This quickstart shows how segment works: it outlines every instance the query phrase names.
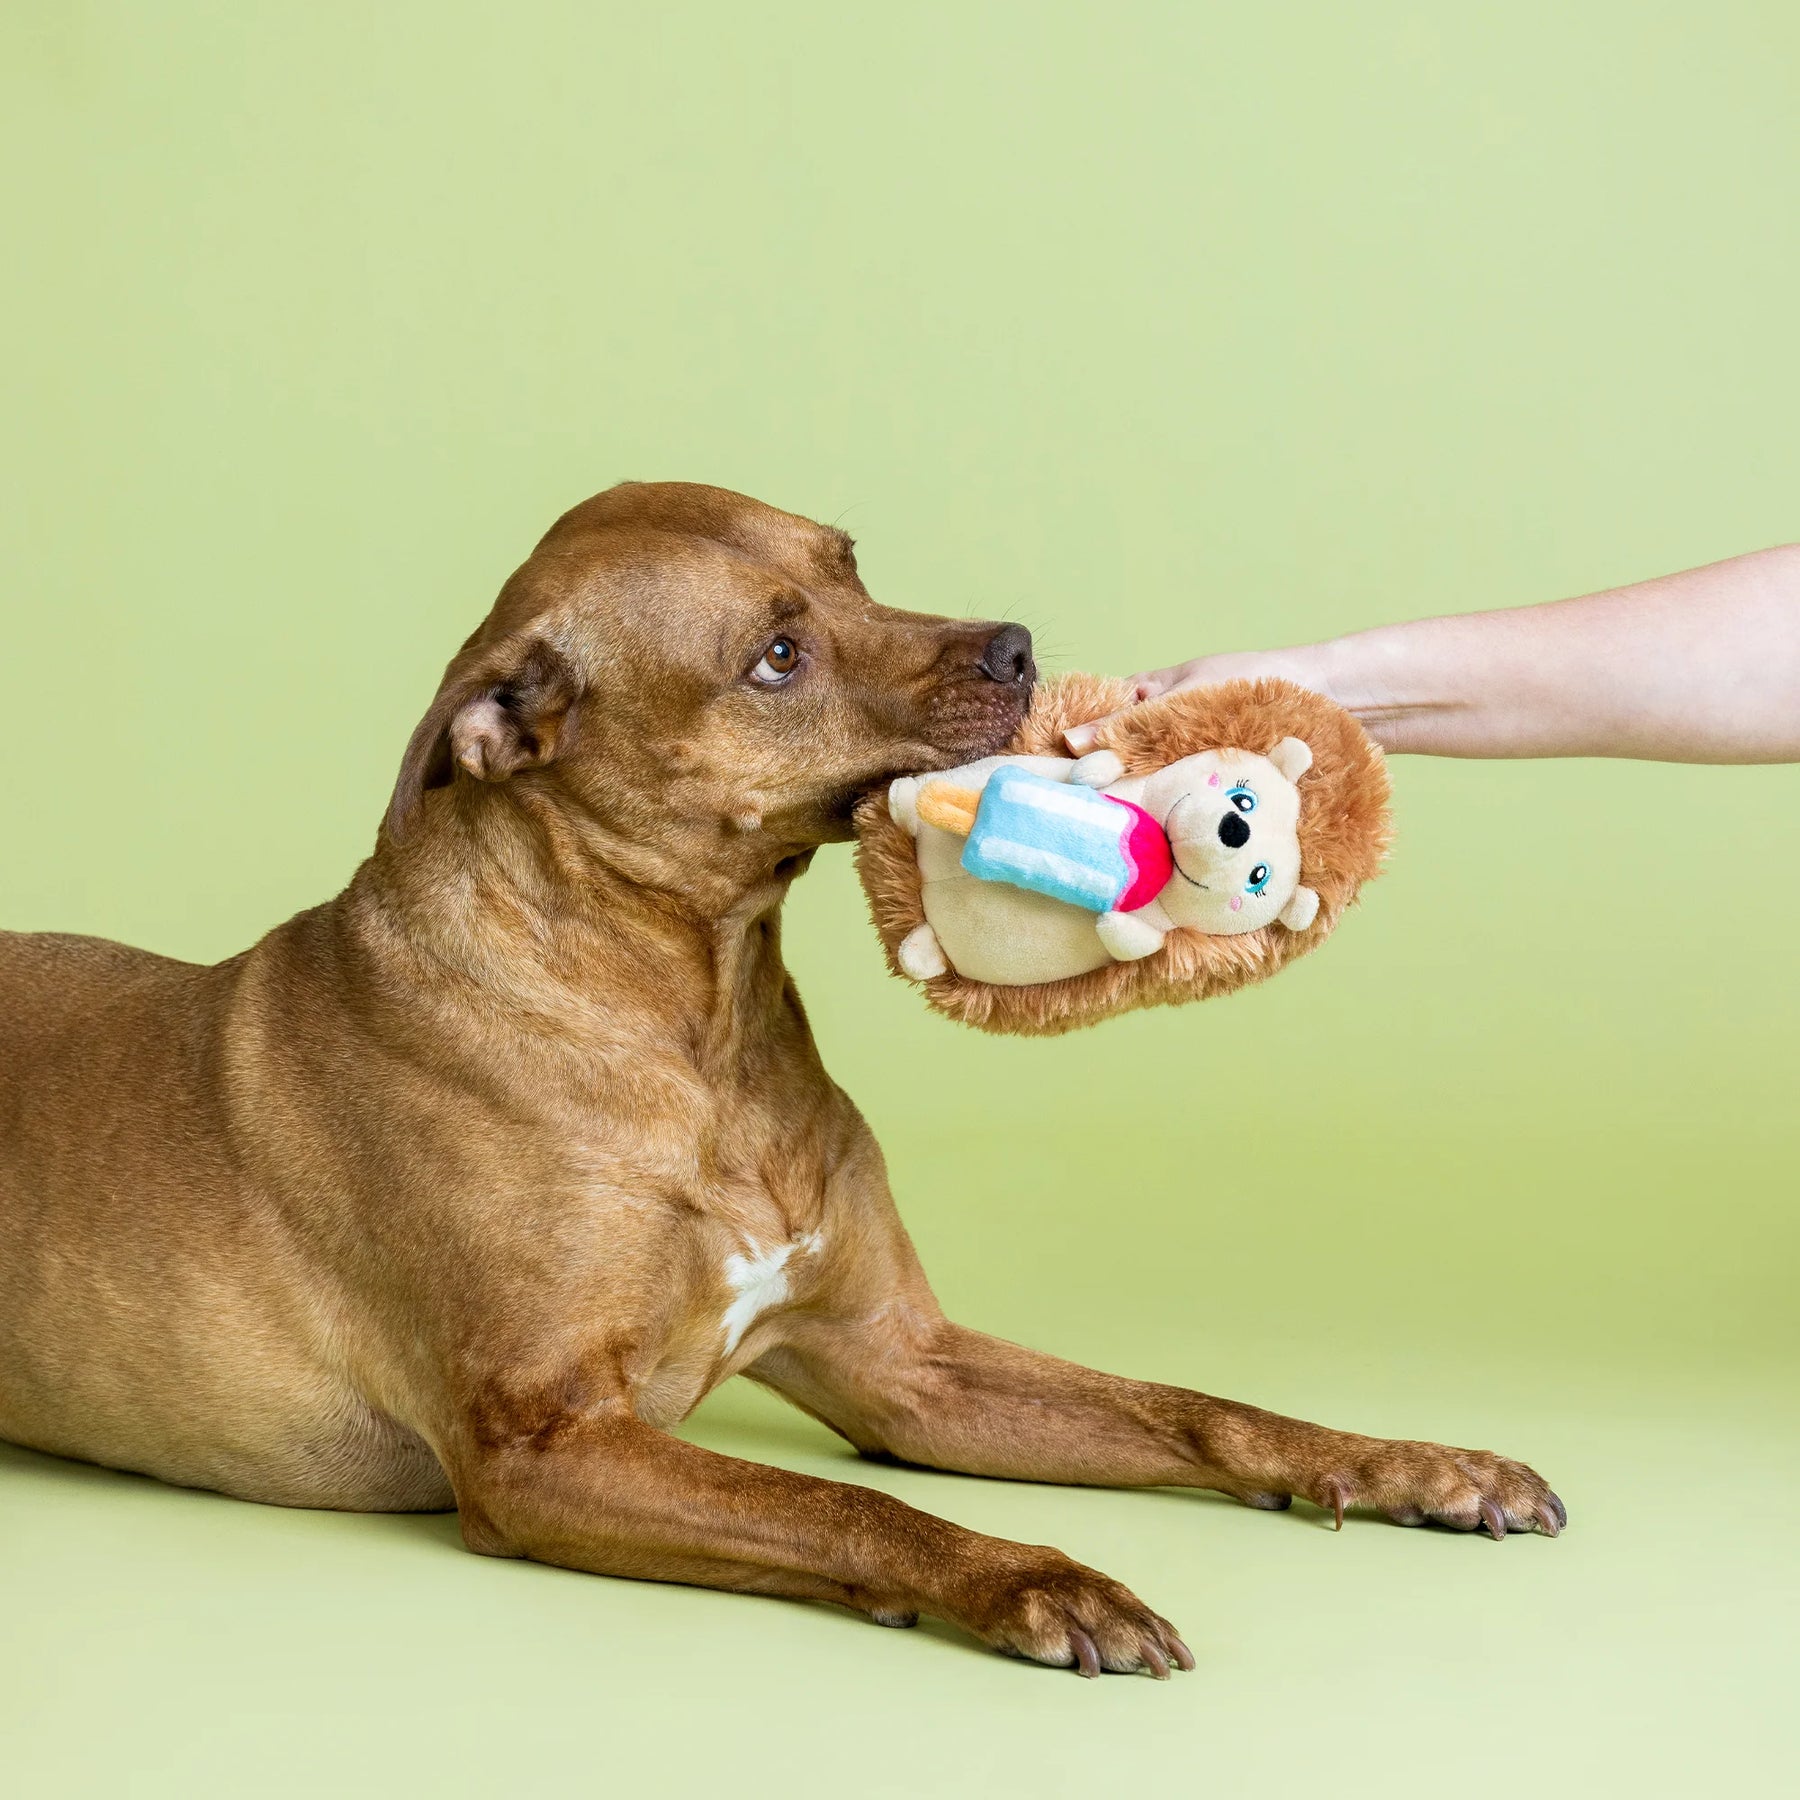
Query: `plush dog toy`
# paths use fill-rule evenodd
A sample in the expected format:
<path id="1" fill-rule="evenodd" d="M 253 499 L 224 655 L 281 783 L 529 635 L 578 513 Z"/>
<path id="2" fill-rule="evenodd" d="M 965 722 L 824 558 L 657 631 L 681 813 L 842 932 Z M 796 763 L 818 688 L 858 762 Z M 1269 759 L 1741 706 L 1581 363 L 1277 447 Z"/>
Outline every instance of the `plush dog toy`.
<path id="1" fill-rule="evenodd" d="M 916 834 L 926 920 L 903 939 L 898 958 L 905 973 L 923 981 L 953 969 L 970 979 L 1007 985 L 1040 984 L 1151 955 L 1178 926 L 1223 936 L 1251 932 L 1274 921 L 1301 931 L 1317 916 L 1318 895 L 1300 882 L 1298 781 L 1313 761 L 1306 743 L 1288 736 L 1264 757 L 1229 748 L 1186 757 L 1151 775 L 1125 778 L 1119 755 L 1104 749 L 1076 761 L 1042 758 L 992 759 L 940 777 L 898 779 L 889 789 L 889 815 Z M 982 884 L 998 882 L 1012 892 L 995 894 Z"/>
<path id="2" fill-rule="evenodd" d="M 1010 753 L 940 774 L 902 778 L 858 808 L 859 868 L 895 971 L 923 984 L 933 1006 L 986 1029 L 1052 1033 L 1136 1006 L 1202 997 L 1260 979 L 1323 939 L 1385 854 L 1390 832 L 1382 757 L 1346 712 L 1288 682 L 1240 682 L 1173 695 L 1122 714 L 1101 729 L 1101 748 L 1078 760 L 1054 753 L 1063 729 L 1107 713 L 1128 697 L 1121 684 L 1074 675 L 1045 686 Z"/>

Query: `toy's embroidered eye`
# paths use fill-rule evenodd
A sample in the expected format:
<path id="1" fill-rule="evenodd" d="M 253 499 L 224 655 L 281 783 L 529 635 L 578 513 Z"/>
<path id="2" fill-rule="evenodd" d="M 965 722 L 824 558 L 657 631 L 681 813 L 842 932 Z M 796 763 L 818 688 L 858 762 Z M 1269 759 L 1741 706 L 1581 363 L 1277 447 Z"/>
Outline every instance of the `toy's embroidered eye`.
<path id="1" fill-rule="evenodd" d="M 1271 872 L 1267 863 L 1259 863 L 1252 868 L 1245 891 L 1254 896 L 1260 896 L 1265 890 L 1271 877 Z"/>
<path id="2" fill-rule="evenodd" d="M 1229 802 L 1241 812 L 1247 814 L 1254 811 L 1257 805 L 1257 800 L 1253 791 L 1246 786 L 1238 785 L 1232 788 L 1227 796 Z"/>
<path id="3" fill-rule="evenodd" d="M 782 637 L 770 644 L 752 672 L 752 679 L 761 684 L 771 686 L 781 685 L 796 671 L 802 655 L 792 640 Z"/>

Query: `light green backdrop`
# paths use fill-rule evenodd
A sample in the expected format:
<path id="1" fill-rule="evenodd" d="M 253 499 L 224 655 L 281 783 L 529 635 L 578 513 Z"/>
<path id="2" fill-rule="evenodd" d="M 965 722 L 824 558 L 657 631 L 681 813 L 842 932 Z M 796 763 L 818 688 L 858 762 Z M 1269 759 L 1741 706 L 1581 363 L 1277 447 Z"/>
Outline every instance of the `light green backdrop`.
<path id="1" fill-rule="evenodd" d="M 850 527 L 878 598 L 1030 622 L 1050 664 L 1111 669 L 1605 586 L 1800 536 L 1800 19 L 1787 4 L 810 6 L 9 4 L 0 11 L 7 270 L 0 408 L 1 923 L 85 930 L 211 960 L 338 886 L 367 847 L 400 750 L 443 662 L 556 511 L 622 476 L 713 480 Z M 1795 1658 L 1796 1117 L 1800 770 L 1399 764 L 1400 851 L 1328 951 L 1265 991 L 1044 1044 L 984 1040 L 932 1017 L 882 970 L 844 852 L 827 854 L 793 899 L 788 941 L 828 1059 L 883 1135 L 908 1218 L 954 1312 L 1052 1349 L 1368 1429 L 1495 1446 L 1540 1464 L 1574 1515 L 1561 1542 L 1482 1540 L 1251 1514 L 1192 1495 L 1083 1493 L 862 1469 L 798 1415 L 733 1389 L 695 1422 L 708 1443 L 884 1485 L 981 1528 L 1057 1544 L 1129 1581 L 1181 1624 L 1202 1665 L 1186 1682 L 1081 1684 L 976 1653 L 947 1632 L 885 1633 L 818 1609 L 615 1583 L 459 1557 L 449 1522 L 283 1515 L 0 1450 L 0 1787 L 20 1794 L 1096 1793 L 1715 1792 L 1782 1768 Z"/>

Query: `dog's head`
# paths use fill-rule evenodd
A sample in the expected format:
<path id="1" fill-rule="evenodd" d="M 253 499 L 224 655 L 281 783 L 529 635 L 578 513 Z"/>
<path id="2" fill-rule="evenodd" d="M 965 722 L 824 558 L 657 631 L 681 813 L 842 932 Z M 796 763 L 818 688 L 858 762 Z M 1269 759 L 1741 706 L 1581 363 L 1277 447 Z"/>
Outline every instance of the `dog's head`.
<path id="1" fill-rule="evenodd" d="M 506 585 L 488 618 L 450 664 L 435 700 L 411 739 L 387 817 L 389 838 L 403 840 L 431 791 L 466 782 L 516 784 L 513 793 L 552 796 L 625 844 L 745 849 L 753 838 L 773 861 L 849 835 L 854 800 L 897 773 L 950 766 L 1003 749 L 1026 712 L 1035 676 L 1028 631 L 906 612 L 876 604 L 864 588 L 846 535 L 722 489 L 682 483 L 625 483 L 565 513 Z"/>

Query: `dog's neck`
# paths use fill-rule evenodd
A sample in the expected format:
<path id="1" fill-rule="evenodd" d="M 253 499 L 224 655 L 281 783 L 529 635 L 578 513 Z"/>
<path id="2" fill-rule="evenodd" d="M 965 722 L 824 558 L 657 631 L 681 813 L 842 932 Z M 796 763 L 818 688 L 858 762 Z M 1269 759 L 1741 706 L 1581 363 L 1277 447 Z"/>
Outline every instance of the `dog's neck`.
<path id="1" fill-rule="evenodd" d="M 512 1018 L 523 1031 L 603 1044 L 616 1037 L 621 1013 L 665 1019 L 670 1036 L 713 1072 L 740 1056 L 746 1035 L 771 1024 L 788 1002 L 778 919 L 790 882 L 810 861 L 810 848 L 752 834 L 667 830 L 656 843 L 635 842 L 529 788 L 503 792 L 461 783 L 441 796 L 402 845 L 384 837 L 345 897 L 362 939 L 416 959 L 436 980 L 465 990 L 489 1017 Z"/>

